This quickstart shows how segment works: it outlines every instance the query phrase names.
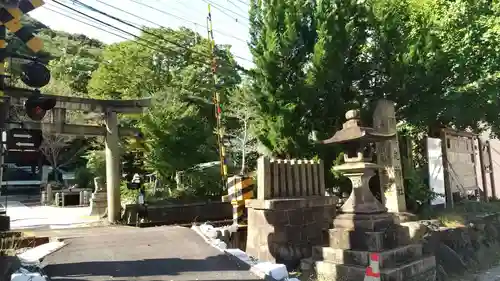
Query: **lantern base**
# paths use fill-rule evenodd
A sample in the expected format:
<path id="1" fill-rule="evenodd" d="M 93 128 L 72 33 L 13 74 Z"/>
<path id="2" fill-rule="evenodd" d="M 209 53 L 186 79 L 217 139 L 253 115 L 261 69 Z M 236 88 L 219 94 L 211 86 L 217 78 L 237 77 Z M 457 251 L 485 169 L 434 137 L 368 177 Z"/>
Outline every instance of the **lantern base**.
<path id="1" fill-rule="evenodd" d="M 335 228 L 350 229 L 354 229 L 362 231 L 370 231 L 372 232 L 383 231 L 395 225 L 397 221 L 394 215 L 390 213 L 374 214 L 355 214 L 343 213 L 345 214 L 340 214 L 334 219 L 333 224 Z"/>

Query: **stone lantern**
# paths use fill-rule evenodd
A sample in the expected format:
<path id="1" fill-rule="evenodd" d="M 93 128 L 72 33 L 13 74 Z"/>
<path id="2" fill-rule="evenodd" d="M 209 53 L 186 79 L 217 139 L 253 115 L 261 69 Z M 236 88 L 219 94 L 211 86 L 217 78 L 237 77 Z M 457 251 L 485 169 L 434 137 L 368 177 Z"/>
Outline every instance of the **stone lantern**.
<path id="1" fill-rule="evenodd" d="M 320 247 L 314 247 L 312 256 L 315 266 L 315 272 L 318 276 L 339 280 L 359 281 L 364 280 L 368 273 L 379 276 L 377 280 L 404 281 L 435 281 L 436 265 L 435 257 L 423 254 L 422 245 L 411 243 L 408 228 L 399 225 L 393 214 L 387 212 L 386 208 L 376 199 L 369 189 L 369 180 L 380 167 L 372 162 L 372 145 L 393 137 L 394 133 L 381 133 L 372 128 L 361 126 L 358 110 L 351 110 L 346 113 L 347 121 L 343 124 L 343 128 L 335 133 L 332 138 L 321 142 L 325 144 L 342 144 L 345 148 L 344 164 L 333 167 L 351 180 L 353 189 L 349 197 L 340 210 L 341 212 L 333 221 L 334 228 L 328 231 L 328 246 Z"/>
<path id="2" fill-rule="evenodd" d="M 387 213 L 387 209 L 372 193 L 369 188 L 369 180 L 375 175 L 375 171 L 381 167 L 371 162 L 373 154 L 373 148 L 372 144 L 392 138 L 396 134 L 392 133 L 380 133 L 371 128 L 361 126 L 358 110 L 350 110 L 345 115 L 347 120 L 343 125 L 343 129 L 338 131 L 329 139 L 322 141 L 323 144 L 329 144 L 336 143 L 341 144 L 345 147 L 344 160 L 346 162 L 333 168 L 340 172 L 351 180 L 352 184 L 352 191 L 349 197 L 340 210 L 342 214 L 338 215 L 335 221 L 335 227 L 355 227 L 366 229 L 377 229 L 381 227 L 387 227 L 387 225 L 394 222 L 394 217 Z"/>

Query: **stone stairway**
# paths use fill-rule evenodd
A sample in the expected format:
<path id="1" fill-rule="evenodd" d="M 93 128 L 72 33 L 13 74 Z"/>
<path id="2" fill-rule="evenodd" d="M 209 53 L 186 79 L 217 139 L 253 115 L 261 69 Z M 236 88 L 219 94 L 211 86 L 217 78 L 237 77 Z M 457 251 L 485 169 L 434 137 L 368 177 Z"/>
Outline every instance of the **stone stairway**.
<path id="1" fill-rule="evenodd" d="M 329 229 L 329 245 L 325 247 L 314 247 L 312 254 L 317 276 L 337 281 L 363 281 L 369 262 L 370 253 L 379 253 L 380 259 L 381 281 L 435 281 L 435 257 L 422 255 L 422 244 L 410 244 L 407 228 L 395 224 L 383 229 L 364 230 L 339 228 Z"/>

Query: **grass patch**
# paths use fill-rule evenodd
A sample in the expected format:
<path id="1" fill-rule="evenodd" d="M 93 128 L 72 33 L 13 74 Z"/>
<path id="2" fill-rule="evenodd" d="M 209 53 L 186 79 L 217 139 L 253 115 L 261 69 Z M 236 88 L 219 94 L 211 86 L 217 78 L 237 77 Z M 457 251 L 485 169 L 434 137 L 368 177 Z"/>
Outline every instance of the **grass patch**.
<path id="1" fill-rule="evenodd" d="M 443 226 L 450 227 L 462 227 L 466 225 L 470 220 L 477 218 L 478 215 L 482 215 L 490 213 L 500 213 L 500 201 L 485 202 L 481 202 L 466 200 L 455 204 L 454 208 L 450 209 L 446 209 L 437 211 L 428 211 L 420 217 L 423 219 L 436 219 L 440 221 Z"/>

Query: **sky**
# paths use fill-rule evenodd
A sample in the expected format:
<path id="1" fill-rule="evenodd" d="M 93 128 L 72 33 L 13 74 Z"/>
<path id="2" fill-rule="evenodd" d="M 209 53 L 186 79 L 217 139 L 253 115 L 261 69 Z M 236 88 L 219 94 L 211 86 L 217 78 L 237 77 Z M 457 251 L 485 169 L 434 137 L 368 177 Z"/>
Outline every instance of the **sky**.
<path id="1" fill-rule="evenodd" d="M 217 44 L 230 44 L 232 52 L 239 64 L 246 68 L 251 66 L 251 55 L 247 45 L 248 37 L 248 0 L 78 0 L 83 3 L 115 17 L 141 26 L 177 28 L 183 26 L 193 29 L 203 36 L 207 36 L 207 27 L 208 3 L 211 3 L 211 9 L 214 38 Z M 80 33 L 92 38 L 98 39 L 106 43 L 114 43 L 126 40 L 116 35 L 132 39 L 133 37 L 103 24 L 92 20 L 51 0 L 46 0 L 46 4 L 29 13 L 29 15 L 55 30 L 60 30 L 72 33 Z M 56 0 L 59 2 L 118 28 L 139 36 L 141 31 L 80 6 L 72 0 Z M 106 31 L 87 25 L 81 22 L 89 23 Z"/>

